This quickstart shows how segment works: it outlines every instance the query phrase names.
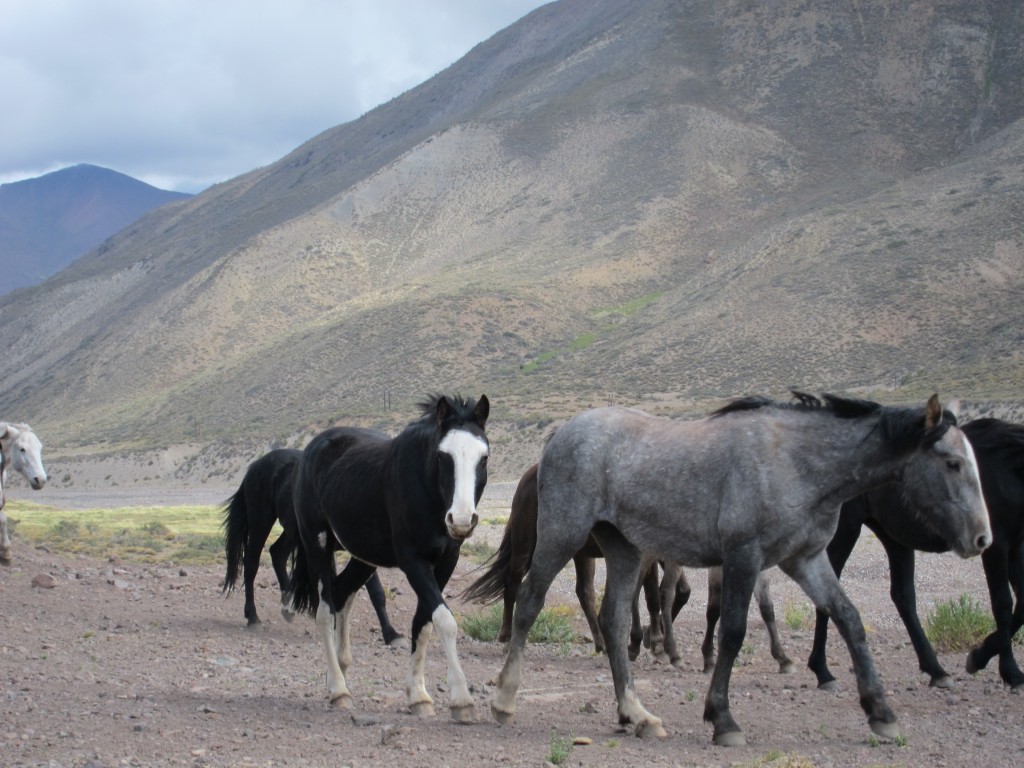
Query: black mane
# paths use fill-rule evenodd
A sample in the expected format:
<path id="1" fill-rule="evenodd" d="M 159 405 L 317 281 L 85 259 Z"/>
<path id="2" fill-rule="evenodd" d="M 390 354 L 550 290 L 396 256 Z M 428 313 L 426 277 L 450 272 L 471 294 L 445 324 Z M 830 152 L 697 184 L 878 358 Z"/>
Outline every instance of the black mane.
<path id="1" fill-rule="evenodd" d="M 921 407 L 891 407 L 867 400 L 845 397 L 823 392 L 821 398 L 795 389 L 790 389 L 795 401 L 781 402 L 762 396 L 750 396 L 737 398 L 710 414 L 712 418 L 732 413 L 756 410 L 771 407 L 788 410 L 828 412 L 841 419 L 878 418 L 878 426 L 886 443 L 898 454 L 911 450 L 920 444 L 931 445 L 940 440 L 948 429 L 957 424 L 956 416 L 944 409 L 940 423 L 926 431 Z"/>
<path id="2" fill-rule="evenodd" d="M 963 429 L 976 452 L 998 453 L 1003 455 L 1003 460 L 1010 466 L 1019 471 L 1024 470 L 1024 425 L 1017 424 L 990 417 L 983 417 L 967 423 Z"/>

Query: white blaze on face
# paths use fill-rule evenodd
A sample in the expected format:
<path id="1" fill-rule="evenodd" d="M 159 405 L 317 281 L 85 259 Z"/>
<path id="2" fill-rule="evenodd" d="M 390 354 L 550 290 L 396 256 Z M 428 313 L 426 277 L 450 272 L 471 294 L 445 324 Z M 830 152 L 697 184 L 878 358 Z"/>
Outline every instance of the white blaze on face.
<path id="1" fill-rule="evenodd" d="M 980 535 L 989 546 L 993 540 L 986 501 L 981 488 L 980 477 L 980 472 L 971 442 L 961 433 L 959 436 L 964 446 L 968 467 L 966 468 L 967 474 L 978 490 L 979 509 L 978 514 L 982 519 L 977 523 L 983 529 Z M 976 537 L 976 544 L 980 537 Z"/>
<path id="2" fill-rule="evenodd" d="M 479 462 L 488 455 L 488 446 L 484 440 L 466 431 L 457 429 L 449 432 L 440 443 L 439 450 L 449 455 L 452 459 L 454 469 L 453 496 L 451 505 L 445 517 L 446 523 L 452 536 L 456 538 L 464 538 L 471 533 L 476 524 L 476 501 L 475 497 L 477 470 Z"/>

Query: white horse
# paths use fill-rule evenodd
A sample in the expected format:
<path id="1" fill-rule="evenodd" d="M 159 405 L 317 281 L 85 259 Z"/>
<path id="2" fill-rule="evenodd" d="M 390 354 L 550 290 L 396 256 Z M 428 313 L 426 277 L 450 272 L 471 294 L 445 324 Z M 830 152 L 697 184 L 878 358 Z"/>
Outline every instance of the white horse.
<path id="1" fill-rule="evenodd" d="M 7 521 L 3 509 L 6 499 L 7 473 L 9 466 L 24 476 L 34 490 L 39 490 L 44 486 L 48 478 L 42 460 L 42 443 L 28 424 L 0 422 L 0 452 L 2 452 L 2 469 L 0 469 L 0 564 L 10 564 L 10 542 L 7 529 Z"/>

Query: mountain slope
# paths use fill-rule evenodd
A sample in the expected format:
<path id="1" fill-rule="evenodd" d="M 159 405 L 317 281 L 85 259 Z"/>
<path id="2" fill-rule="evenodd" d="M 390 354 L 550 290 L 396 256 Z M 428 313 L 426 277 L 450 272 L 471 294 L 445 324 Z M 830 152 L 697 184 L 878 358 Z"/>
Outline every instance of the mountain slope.
<path id="1" fill-rule="evenodd" d="M 166 203 L 191 197 L 186 194 L 161 190 L 125 175 L 104 168 L 81 164 L 35 178 L 0 186 L 0 294 L 15 288 L 35 284 L 53 274 L 150 210 Z"/>
<path id="2" fill-rule="evenodd" d="M 874 390 L 900 385 L 902 398 L 937 389 L 977 400 L 1019 398 L 1024 186 L 1023 18 L 1018 4 L 997 1 L 914 4 L 781 3 L 564 0 L 535 11 L 429 81 L 359 119 L 315 137 L 278 162 L 147 216 L 38 288 L 0 300 L 0 318 L 19 330 L 0 387 L 7 408 L 47 426 L 62 449 L 164 444 L 201 435 L 210 441 L 288 435 L 340 419 L 394 426 L 413 415 L 411 403 L 430 391 L 456 389 L 493 398 L 496 424 L 532 427 L 596 402 L 631 402 L 674 413 L 754 390 L 778 393 L 787 386 Z"/>

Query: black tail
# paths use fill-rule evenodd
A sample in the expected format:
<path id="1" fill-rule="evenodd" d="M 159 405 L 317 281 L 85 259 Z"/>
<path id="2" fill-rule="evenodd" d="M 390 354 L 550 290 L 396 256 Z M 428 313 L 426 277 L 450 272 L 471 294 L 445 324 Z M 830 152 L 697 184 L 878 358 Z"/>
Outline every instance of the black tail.
<path id="1" fill-rule="evenodd" d="M 224 530 L 225 540 L 225 549 L 227 564 L 226 574 L 222 589 L 223 593 L 230 593 L 238 578 L 239 566 L 243 559 L 248 535 L 248 517 L 244 494 L 241 486 L 224 505 L 222 526 Z"/>
<path id="2" fill-rule="evenodd" d="M 465 601 L 474 601 L 487 605 L 491 604 L 502 598 L 512 567 L 512 524 L 507 524 L 505 531 L 497 552 L 489 559 L 490 566 L 486 572 L 461 593 L 461 598 Z M 534 539 L 521 573 L 516 574 L 520 582 L 529 568 L 536 542 Z"/>
<path id="3" fill-rule="evenodd" d="M 319 596 L 316 584 L 311 580 L 304 548 L 299 541 L 295 554 L 293 571 L 291 572 L 289 591 L 282 596 L 282 603 L 286 605 L 291 604 L 291 608 L 297 613 L 307 613 L 315 616 L 319 603 Z"/>

